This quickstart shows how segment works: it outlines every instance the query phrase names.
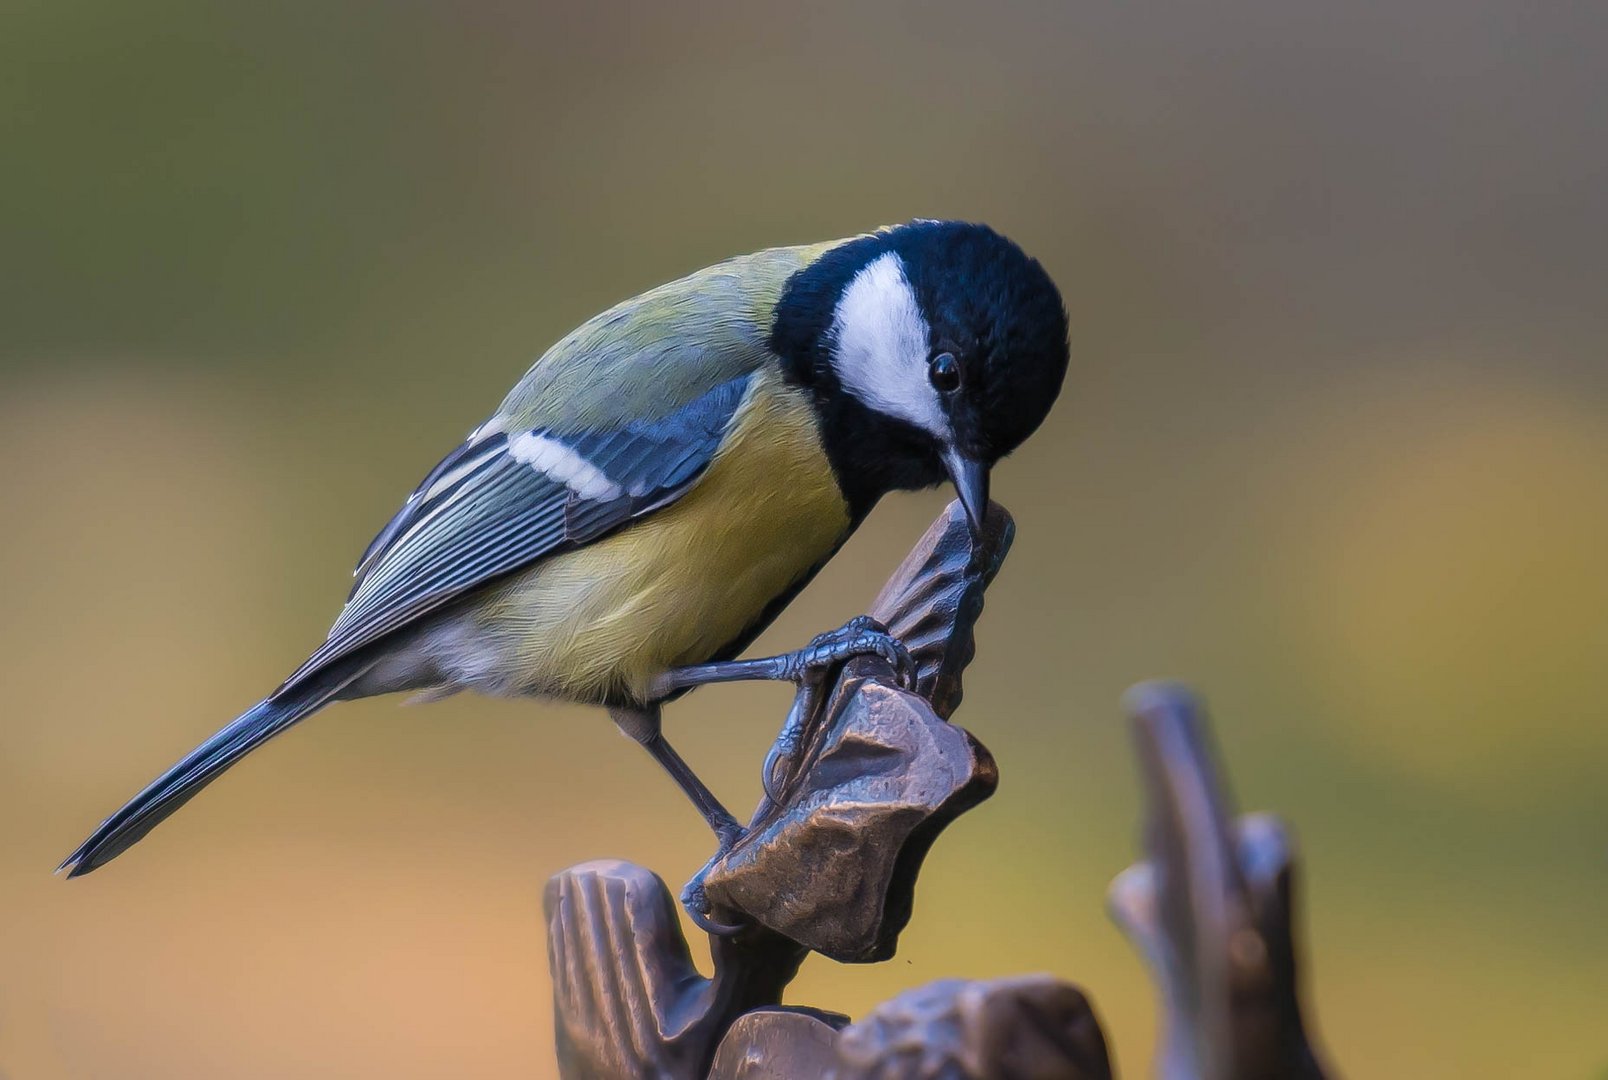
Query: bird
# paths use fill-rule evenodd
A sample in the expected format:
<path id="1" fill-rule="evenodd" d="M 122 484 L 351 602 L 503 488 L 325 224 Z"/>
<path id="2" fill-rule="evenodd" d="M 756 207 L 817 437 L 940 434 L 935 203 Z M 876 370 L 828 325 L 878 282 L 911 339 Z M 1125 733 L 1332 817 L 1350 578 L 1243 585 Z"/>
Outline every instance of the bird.
<path id="1" fill-rule="evenodd" d="M 743 829 L 664 737 L 661 706 L 698 685 L 738 679 L 799 679 L 852 656 L 875 652 L 906 672 L 909 654 L 879 626 L 862 617 L 792 653 L 752 660 L 735 659 L 833 556 L 886 493 L 953 483 L 974 536 L 980 536 L 991 468 L 1042 424 L 1059 393 L 1069 364 L 1068 317 L 1060 292 L 1040 263 L 986 224 L 916 220 L 831 242 L 772 248 L 729 259 L 620 303 L 580 325 L 536 360 L 493 413 L 429 472 L 357 561 L 351 592 L 323 643 L 269 695 L 210 737 L 104 821 L 58 868 L 77 878 L 114 859 L 252 750 L 333 702 L 401 692 L 436 697 L 462 691 L 598 705 L 678 783 L 727 849 Z"/>

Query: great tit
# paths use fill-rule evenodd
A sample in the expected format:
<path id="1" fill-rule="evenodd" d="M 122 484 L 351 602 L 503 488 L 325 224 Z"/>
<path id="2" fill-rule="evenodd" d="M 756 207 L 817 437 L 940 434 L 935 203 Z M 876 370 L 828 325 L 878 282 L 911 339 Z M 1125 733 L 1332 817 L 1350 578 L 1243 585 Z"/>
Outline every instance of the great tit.
<path id="1" fill-rule="evenodd" d="M 952 481 L 976 531 L 986 510 L 989 469 L 1039 427 L 1057 396 L 1068 364 L 1068 320 L 1058 290 L 1039 263 L 985 225 L 917 220 L 839 242 L 765 250 L 723 262 L 624 302 L 579 326 L 536 361 L 493 414 L 431 471 L 360 557 L 351 594 L 323 644 L 271 694 L 203 743 L 109 818 L 61 866 L 77 877 L 115 858 L 245 754 L 331 702 L 402 691 L 546 697 L 600 705 L 673 776 L 726 845 L 741 829 L 660 733 L 660 704 L 694 685 L 738 678 L 797 678 L 807 669 L 872 650 L 898 663 L 909 658 L 881 629 L 858 620 L 797 653 L 762 660 L 732 661 L 833 555 L 886 492 Z"/>

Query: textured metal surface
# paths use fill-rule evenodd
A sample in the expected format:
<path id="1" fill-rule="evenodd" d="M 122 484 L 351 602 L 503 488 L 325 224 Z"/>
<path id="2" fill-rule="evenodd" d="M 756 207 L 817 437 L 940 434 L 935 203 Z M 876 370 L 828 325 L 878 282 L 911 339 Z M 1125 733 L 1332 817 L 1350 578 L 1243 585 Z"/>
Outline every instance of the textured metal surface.
<path id="1" fill-rule="evenodd" d="M 1106 1080 L 1112 1073 L 1103 1033 L 1084 995 L 1073 986 L 1047 975 L 1030 975 L 986 981 L 943 980 L 905 992 L 873 1009 L 864 1019 L 846 1028 L 839 1037 L 837 1080 Z"/>
<path id="2" fill-rule="evenodd" d="M 716 1044 L 733 1018 L 757 1006 L 777 1003 L 805 953 L 769 935 L 711 940 L 716 975 L 707 979 L 694 967 L 673 900 L 663 882 L 648 870 L 622 861 L 596 861 L 571 868 L 549 880 L 545 900 L 557 1048 L 561 1073 L 568 1080 L 677 1080 L 704 1075 Z"/>
<path id="3" fill-rule="evenodd" d="M 909 916 L 915 879 L 924 855 L 943 826 L 993 792 L 998 771 L 988 753 L 962 730 L 939 719 L 923 699 L 879 682 L 855 677 L 844 680 L 825 724 L 811 743 L 796 778 L 785 786 L 782 801 L 761 816 L 743 839 L 709 869 L 704 880 L 708 899 L 723 919 L 735 914 L 840 962 L 868 962 L 890 958 Z"/>
<path id="4" fill-rule="evenodd" d="M 1292 927 L 1293 846 L 1284 825 L 1268 815 L 1233 818 L 1233 802 L 1214 762 L 1203 710 L 1188 690 L 1164 684 L 1144 684 L 1126 696 L 1149 811 L 1144 835 L 1148 859 L 1126 870 L 1112 884 L 1108 902 L 1113 916 L 1147 959 L 1162 990 L 1164 1017 L 1159 1073 L 1169 1080 L 1268 1080 L 1325 1076 L 1309 1042 L 1302 1017 Z"/>
<path id="5" fill-rule="evenodd" d="M 957 500 L 951 503 L 888 580 L 868 611 L 908 648 L 918 668 L 916 691 L 928 701 L 936 714 L 947 720 L 959 706 L 962 697 L 961 674 L 975 656 L 974 626 L 983 609 L 984 593 L 1000 569 L 1014 539 L 1015 525 L 1009 513 L 996 503 L 989 504 L 981 544 L 974 550 L 963 510 Z"/>
<path id="6" fill-rule="evenodd" d="M 890 578 L 868 612 L 906 645 L 916 666 L 915 692 L 900 690 L 888 662 L 872 655 L 852 659 L 821 682 L 826 692 L 801 691 L 785 738 L 797 745 L 752 820 L 749 833 L 705 873 L 706 896 L 721 916 L 757 923 L 824 955 L 845 962 L 873 962 L 891 957 L 910 915 L 914 884 L 923 858 L 944 825 L 994 792 L 998 770 L 987 750 L 968 733 L 945 722 L 928 695 L 936 696 L 950 713 L 961 698 L 961 673 L 974 654 L 973 627 L 982 608 L 983 593 L 1008 552 L 1014 529 L 1009 513 L 991 503 L 981 546 L 975 548 L 963 509 L 952 501 Z"/>
<path id="7" fill-rule="evenodd" d="M 844 1026 L 796 1012 L 767 1009 L 749 1013 L 733 1026 L 718 1051 L 709 1080 L 1042 1080 L 1109 1080 L 1112 1074 L 1103 1034 L 1084 995 L 1072 986 L 1044 974 L 986 981 L 942 980 L 909 990 L 873 1009 L 863 1020 Z"/>
<path id="8" fill-rule="evenodd" d="M 561 1072 L 569 1080 L 623 1080 L 636 1077 L 735 1080 L 1102 1080 L 1113 1072 L 1100 1026 L 1081 990 L 1045 974 L 988 981 L 945 980 L 905 992 L 854 1023 L 834 1013 L 779 1006 L 782 990 L 810 949 L 850 962 L 889 958 L 906 923 L 920 861 L 944 824 L 991 793 L 997 780 L 991 757 L 969 734 L 943 720 L 958 703 L 982 594 L 1011 542 L 1009 515 L 991 506 L 982 550 L 972 551 L 960 508 L 953 503 L 891 579 L 870 612 L 908 646 L 917 674 L 913 691 L 900 690 L 887 659 L 858 656 L 802 688 L 769 764 L 768 790 L 746 838 L 708 869 L 702 880 L 716 909 L 747 927 L 735 936 L 710 938 L 716 975 L 706 979 L 693 967 L 669 892 L 650 872 L 624 863 L 590 863 L 559 875 L 548 888 L 548 913 Z M 1110 888 L 1111 912 L 1148 960 L 1164 999 L 1159 1071 L 1168 1080 L 1317 1080 L 1324 1075 L 1303 1023 L 1293 932 L 1293 843 L 1279 820 L 1262 814 L 1238 818 L 1209 748 L 1203 711 L 1188 691 L 1160 683 L 1135 687 L 1127 699 L 1147 802 L 1146 859 L 1123 873 Z"/>
<path id="9" fill-rule="evenodd" d="M 588 863 L 557 875 L 548 886 L 547 912 L 560 1064 L 566 1078 L 703 1077 L 727 1028 L 738 1025 L 721 1056 L 722 1076 L 819 1076 L 820 1054 L 835 1044 L 831 1015 L 773 1009 L 808 948 L 841 960 L 868 961 L 890 957 L 910 916 L 914 884 L 923 857 L 944 825 L 994 791 L 998 775 L 990 755 L 969 734 L 943 720 L 960 701 L 960 674 L 973 655 L 972 631 L 987 587 L 1009 547 L 1013 525 L 1004 509 L 991 505 L 981 547 L 974 549 L 963 509 L 951 503 L 882 590 L 870 613 L 905 642 L 918 669 L 914 692 L 900 689 L 892 666 L 882 657 L 859 657 L 828 671 L 801 690 L 772 763 L 779 767 L 747 837 L 704 874 L 709 899 L 720 914 L 749 928 L 735 937 L 711 937 L 716 974 L 705 979 L 692 964 L 669 894 L 657 876 L 627 863 Z"/>
<path id="10" fill-rule="evenodd" d="M 797 1080 L 804 1077 L 825 1079 L 836 1074 L 839 1066 L 837 1047 L 840 1029 L 848 1022 L 846 1017 L 805 1009 L 763 1008 L 749 1012 L 738 1018 L 720 1044 L 708 1075 L 710 1080 Z"/>

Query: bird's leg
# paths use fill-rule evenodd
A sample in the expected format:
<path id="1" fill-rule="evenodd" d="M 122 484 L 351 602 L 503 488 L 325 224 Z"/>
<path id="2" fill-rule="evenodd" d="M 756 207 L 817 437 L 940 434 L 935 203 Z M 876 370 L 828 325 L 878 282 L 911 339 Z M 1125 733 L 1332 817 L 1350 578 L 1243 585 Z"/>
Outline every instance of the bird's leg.
<path id="1" fill-rule="evenodd" d="M 876 620 L 862 614 L 838 629 L 818 635 L 807 647 L 788 654 L 753 660 L 714 663 L 674 669 L 662 676 L 653 689 L 658 697 L 707 683 L 746 680 L 783 680 L 795 682 L 801 690 L 762 768 L 762 782 L 767 800 L 775 805 L 794 756 L 806 740 L 808 725 L 815 715 L 826 677 L 836 665 L 860 655 L 879 655 L 893 667 L 902 686 L 913 686 L 916 668 L 906 648 Z"/>
<path id="2" fill-rule="evenodd" d="M 707 872 L 741 837 L 746 831 L 666 741 L 661 730 L 659 702 L 677 692 L 708 683 L 749 680 L 791 681 L 807 689 L 790 713 L 777 744 L 766 763 L 766 797 L 774 799 L 777 777 L 804 741 L 824 677 L 841 663 L 862 655 L 878 655 L 892 667 L 901 686 L 913 686 L 917 669 L 908 651 L 880 622 L 861 615 L 838 629 L 815 637 L 807 647 L 791 653 L 756 660 L 721 662 L 671 669 L 649 685 L 650 706 L 611 707 L 610 713 L 621 730 L 645 747 L 683 790 L 715 832 L 719 846 L 714 858 L 687 884 L 680 899 L 692 920 L 709 933 L 728 936 L 743 929 L 711 920 L 703 884 Z"/>
<path id="3" fill-rule="evenodd" d="M 686 794 L 716 835 L 718 847 L 716 854 L 684 889 L 681 900 L 691 919 L 706 932 L 720 936 L 732 936 L 743 927 L 720 923 L 709 916 L 702 882 L 709 867 L 728 852 L 746 831 L 663 736 L 659 706 L 655 705 L 639 707 L 610 707 L 610 715 L 622 731 L 645 748 Z"/>
<path id="4" fill-rule="evenodd" d="M 901 685 L 908 687 L 914 684 L 915 665 L 907 649 L 880 623 L 868 616 L 859 616 L 837 629 L 817 636 L 808 646 L 790 653 L 760 659 L 718 662 L 671 669 L 652 684 L 652 697 L 659 699 L 685 689 L 717 682 L 764 680 L 803 682 L 812 675 L 862 655 L 878 655 L 892 666 Z"/>
<path id="5" fill-rule="evenodd" d="M 659 709 L 657 705 L 632 708 L 612 706 L 608 712 L 622 731 L 645 748 L 679 786 L 703 817 L 715 834 L 724 853 L 745 832 L 741 825 L 668 742 L 663 735 Z"/>

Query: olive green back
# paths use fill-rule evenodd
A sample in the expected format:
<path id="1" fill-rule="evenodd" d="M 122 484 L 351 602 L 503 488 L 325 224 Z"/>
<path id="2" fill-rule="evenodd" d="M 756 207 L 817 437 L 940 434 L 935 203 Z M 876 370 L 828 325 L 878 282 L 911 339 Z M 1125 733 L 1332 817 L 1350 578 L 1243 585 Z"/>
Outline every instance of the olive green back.
<path id="1" fill-rule="evenodd" d="M 496 413 L 504 430 L 544 429 L 559 434 L 613 429 L 626 422 L 652 420 L 676 410 L 717 385 L 752 371 L 771 357 L 767 342 L 774 309 L 789 276 L 832 247 L 834 243 L 770 249 L 728 260 L 629 299 L 591 319 L 560 340 L 534 364 L 507 396 Z"/>

